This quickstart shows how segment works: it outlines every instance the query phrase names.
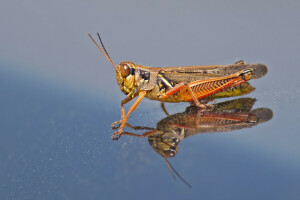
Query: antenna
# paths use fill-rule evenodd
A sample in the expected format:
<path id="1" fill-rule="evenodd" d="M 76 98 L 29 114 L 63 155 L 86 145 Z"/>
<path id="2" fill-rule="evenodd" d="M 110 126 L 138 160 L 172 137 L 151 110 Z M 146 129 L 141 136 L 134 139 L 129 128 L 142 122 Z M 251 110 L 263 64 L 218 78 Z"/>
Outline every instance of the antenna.
<path id="1" fill-rule="evenodd" d="M 192 188 L 192 186 L 182 177 L 180 175 L 174 168 L 171 164 L 167 159 L 165 156 L 163 156 L 168 167 L 170 172 L 171 172 L 172 175 L 175 180 L 176 178 L 174 174 L 174 173 L 178 176 L 180 180 L 186 184 L 189 188 Z"/>
<path id="2" fill-rule="evenodd" d="M 102 53 L 108 60 L 113 66 L 116 70 L 116 67 L 113 62 L 106 50 L 104 46 L 100 36 L 98 32 L 97 34 L 98 36 L 101 44 L 102 46 L 102 48 L 101 48 L 90 34 L 88 34 L 89 36 L 98 48 Z M 103 51 L 102 49 L 103 47 Z"/>

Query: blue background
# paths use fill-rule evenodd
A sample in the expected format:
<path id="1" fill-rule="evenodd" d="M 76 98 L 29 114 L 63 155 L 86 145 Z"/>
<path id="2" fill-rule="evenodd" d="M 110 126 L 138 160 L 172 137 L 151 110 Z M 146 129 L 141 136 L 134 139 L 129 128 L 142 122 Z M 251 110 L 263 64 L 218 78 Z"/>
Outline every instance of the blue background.
<path id="1" fill-rule="evenodd" d="M 46 2 L 30 0 L 26 1 L 0 1 L 0 102 L 0 199 L 184 199 L 298 199 L 300 192 L 300 170 L 299 97 L 299 55 L 300 49 L 299 32 L 300 1 L 167 1 L 79 1 L 55 0 Z M 117 142 L 112 141 L 110 124 L 120 118 L 120 101 L 125 97 L 118 88 L 112 67 L 90 40 L 87 34 L 100 33 L 107 49 L 115 63 L 125 60 L 149 66 L 174 66 L 228 64 L 243 59 L 248 63 L 265 63 L 270 70 L 265 77 L 250 82 L 257 89 L 246 97 L 257 98 L 254 108 L 266 107 L 273 110 L 274 115 L 271 121 L 251 128 L 228 133 L 197 135 L 186 139 L 180 144 L 178 155 L 169 161 L 194 188 L 187 188 L 180 180 L 174 181 L 163 159 L 151 149 L 146 138 L 123 137 Z M 144 99 L 128 121 L 133 124 L 155 127 L 157 122 L 165 117 L 158 103 Z M 188 103 L 166 104 L 170 114 L 183 112 Z"/>

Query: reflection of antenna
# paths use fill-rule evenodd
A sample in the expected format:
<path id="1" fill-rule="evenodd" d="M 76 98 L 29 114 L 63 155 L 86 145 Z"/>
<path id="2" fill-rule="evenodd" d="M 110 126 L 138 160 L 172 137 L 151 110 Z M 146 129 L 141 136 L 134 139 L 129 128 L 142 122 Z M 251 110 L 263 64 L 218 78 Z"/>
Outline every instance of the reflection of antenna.
<path id="1" fill-rule="evenodd" d="M 174 174 L 174 173 L 181 179 L 182 183 L 183 182 L 190 188 L 192 188 L 192 186 L 182 177 L 180 175 L 174 168 L 170 163 L 165 156 L 163 156 L 167 165 L 169 169 L 169 170 L 174 178 L 175 180 L 176 178 Z M 173 174 L 173 170 L 174 172 Z"/>

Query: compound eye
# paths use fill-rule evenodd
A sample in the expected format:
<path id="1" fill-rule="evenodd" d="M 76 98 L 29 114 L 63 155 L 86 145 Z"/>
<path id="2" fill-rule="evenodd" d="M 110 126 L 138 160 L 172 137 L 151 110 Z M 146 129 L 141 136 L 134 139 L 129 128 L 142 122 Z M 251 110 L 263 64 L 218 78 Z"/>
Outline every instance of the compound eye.
<path id="1" fill-rule="evenodd" d="M 177 152 L 176 147 L 170 147 L 170 150 L 164 151 L 164 155 L 168 158 L 170 157 L 174 157 L 175 156 Z"/>
<path id="2" fill-rule="evenodd" d="M 121 70 L 121 74 L 124 78 L 128 76 L 130 73 L 130 67 L 127 65 L 123 65 L 125 64 L 121 65 L 120 70 Z"/>

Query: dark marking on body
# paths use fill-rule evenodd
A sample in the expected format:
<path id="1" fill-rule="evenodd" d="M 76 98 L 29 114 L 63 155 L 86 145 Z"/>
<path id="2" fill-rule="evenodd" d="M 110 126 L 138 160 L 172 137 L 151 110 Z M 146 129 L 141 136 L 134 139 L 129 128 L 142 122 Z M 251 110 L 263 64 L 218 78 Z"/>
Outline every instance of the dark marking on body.
<path id="1" fill-rule="evenodd" d="M 149 80 L 150 76 L 150 72 L 149 71 L 139 70 L 138 69 L 138 73 L 141 78 L 145 80 Z"/>
<path id="2" fill-rule="evenodd" d="M 130 69 L 130 73 L 131 75 L 135 75 L 135 70 L 132 66 Z"/>

